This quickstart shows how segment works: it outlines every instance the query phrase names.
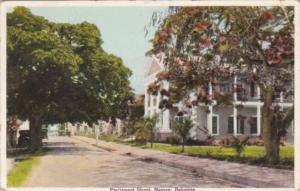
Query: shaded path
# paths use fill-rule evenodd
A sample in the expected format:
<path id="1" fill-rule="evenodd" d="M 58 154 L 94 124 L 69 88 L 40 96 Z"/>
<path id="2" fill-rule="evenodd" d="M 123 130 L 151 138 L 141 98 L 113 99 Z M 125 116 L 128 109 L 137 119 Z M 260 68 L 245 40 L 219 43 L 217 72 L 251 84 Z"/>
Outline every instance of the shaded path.
<path id="1" fill-rule="evenodd" d="M 27 182 L 26 187 L 125 187 L 148 186 L 173 187 L 177 186 L 194 187 L 237 187 L 237 185 L 220 180 L 201 176 L 189 171 L 175 168 L 154 162 L 144 162 L 128 156 L 123 156 L 113 152 L 91 146 L 81 141 L 67 137 L 50 137 L 46 145 L 47 151 L 46 155 L 42 157 L 40 165 L 35 168 L 31 176 Z"/>

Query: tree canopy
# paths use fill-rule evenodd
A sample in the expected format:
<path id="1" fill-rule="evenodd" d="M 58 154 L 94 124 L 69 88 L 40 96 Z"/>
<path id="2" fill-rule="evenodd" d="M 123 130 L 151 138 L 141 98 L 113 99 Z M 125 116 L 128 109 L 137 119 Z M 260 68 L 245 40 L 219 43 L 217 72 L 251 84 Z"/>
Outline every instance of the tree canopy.
<path id="1" fill-rule="evenodd" d="M 238 87 L 233 88 L 231 93 L 225 93 L 214 87 L 220 83 L 238 76 L 241 82 L 249 83 L 253 82 L 260 87 L 263 102 L 264 102 L 262 119 L 268 160 L 273 161 L 278 160 L 279 151 L 272 148 L 279 148 L 280 128 L 275 128 L 271 121 L 279 116 L 282 120 L 289 119 L 292 112 L 287 112 L 280 109 L 274 103 L 275 93 L 283 92 L 284 97 L 293 95 L 294 61 L 294 7 L 289 7 L 219 7 L 213 6 L 209 7 L 170 7 L 169 13 L 159 25 L 160 26 L 152 40 L 153 47 L 147 54 L 164 55 L 165 70 L 157 75 L 157 81 L 150 85 L 149 91 L 158 89 L 162 81 L 168 81 L 171 87 L 166 94 L 169 98 L 161 101 L 161 107 L 171 108 L 172 104 L 182 101 L 185 103 L 185 108 L 189 109 L 193 105 L 197 106 L 199 101 L 211 104 L 213 99 L 218 104 L 232 104 L 232 93 L 244 90 Z M 197 99 L 191 103 L 189 97 L 191 92 L 195 92 Z M 210 83 L 213 87 L 211 96 L 207 90 Z"/>
<path id="2" fill-rule="evenodd" d="M 41 124 L 50 124 L 68 122 L 84 122 L 92 123 L 102 119 L 107 119 L 112 116 L 115 117 L 124 118 L 127 110 L 127 103 L 133 95 L 128 78 L 132 75 L 130 69 L 124 66 L 122 59 L 114 55 L 106 53 L 101 46 L 102 44 L 101 34 L 98 28 L 93 24 L 86 22 L 77 24 L 55 23 L 49 21 L 42 17 L 32 14 L 28 8 L 22 7 L 16 7 L 12 12 L 8 13 L 7 18 L 8 35 L 7 52 L 7 79 L 8 84 L 7 97 L 8 116 L 14 115 L 23 120 L 31 120 L 31 125 L 37 123 L 37 127 Z"/>

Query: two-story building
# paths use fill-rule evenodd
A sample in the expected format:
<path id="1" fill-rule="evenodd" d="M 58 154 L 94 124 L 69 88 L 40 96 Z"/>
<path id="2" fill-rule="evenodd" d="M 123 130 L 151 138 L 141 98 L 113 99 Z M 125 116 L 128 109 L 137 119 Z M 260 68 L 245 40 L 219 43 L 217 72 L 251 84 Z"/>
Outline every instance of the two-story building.
<path id="1" fill-rule="evenodd" d="M 190 137 L 197 139 L 205 139 L 208 134 L 218 138 L 229 135 L 240 136 L 259 136 L 262 134 L 261 119 L 262 105 L 260 88 L 254 83 L 246 84 L 237 75 L 228 81 L 223 82 L 213 86 L 209 83 L 207 93 L 211 96 L 213 92 L 217 91 L 224 92 L 235 92 L 231 95 L 233 100 L 231 105 L 216 105 L 214 100 L 211 104 L 202 103 L 195 105 L 191 105 L 190 109 L 182 116 L 177 116 L 176 112 L 164 109 L 164 110 L 159 109 L 159 104 L 163 97 L 158 90 L 157 96 L 147 92 L 148 86 L 154 82 L 158 73 L 164 70 L 163 62 L 164 58 L 161 56 L 160 58 L 154 56 L 148 67 L 145 77 L 145 116 L 151 116 L 155 113 L 157 113 L 159 117 L 157 124 L 158 139 L 162 139 L 163 140 L 173 132 L 170 127 L 171 121 L 177 118 L 189 116 L 193 121 L 194 126 L 190 132 Z M 289 108 L 293 106 L 293 96 L 284 96 L 283 93 L 279 93 L 275 99 L 278 105 L 283 109 Z M 293 143 L 294 137 L 294 126 L 293 122 L 287 132 L 286 139 L 288 143 Z M 163 81 L 162 84 L 161 89 L 168 89 L 169 85 L 167 81 Z M 243 88 L 241 92 L 232 91 L 232 88 Z M 181 109 L 184 103 L 180 102 L 175 105 Z M 190 96 L 191 102 L 197 97 L 191 93 Z"/>

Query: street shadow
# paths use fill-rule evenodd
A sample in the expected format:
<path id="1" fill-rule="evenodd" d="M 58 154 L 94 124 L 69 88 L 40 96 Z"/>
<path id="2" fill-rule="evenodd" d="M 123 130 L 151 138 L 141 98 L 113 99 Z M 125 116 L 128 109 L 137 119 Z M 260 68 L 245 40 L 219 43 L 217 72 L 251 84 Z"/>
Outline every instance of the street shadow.
<path id="1" fill-rule="evenodd" d="M 49 146 L 45 146 L 43 149 L 47 155 L 97 155 L 104 151 L 90 149 L 85 147 L 71 146 L 53 146 L 47 145 Z"/>
<path id="2" fill-rule="evenodd" d="M 59 142 L 45 142 L 45 144 L 43 146 L 43 151 L 48 155 L 97 155 L 102 152 L 104 152 L 98 149 L 91 149 L 87 147 L 81 146 L 72 142 L 65 142 L 61 141 Z"/>
<path id="3" fill-rule="evenodd" d="M 67 146 L 71 146 L 76 144 L 72 142 L 67 142 L 59 141 L 57 142 L 43 142 L 43 144 L 45 147 L 52 146 L 63 146 L 61 145 Z"/>

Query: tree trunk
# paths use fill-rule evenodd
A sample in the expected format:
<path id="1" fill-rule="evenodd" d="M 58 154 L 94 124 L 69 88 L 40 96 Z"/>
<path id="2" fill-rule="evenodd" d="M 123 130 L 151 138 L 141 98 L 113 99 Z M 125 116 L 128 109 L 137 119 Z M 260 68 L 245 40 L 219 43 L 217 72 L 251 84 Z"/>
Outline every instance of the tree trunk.
<path id="1" fill-rule="evenodd" d="M 29 123 L 30 121 L 30 140 L 29 149 L 31 153 L 36 152 L 40 150 L 42 146 L 42 141 L 41 128 L 41 124 L 38 120 L 34 118 L 30 118 Z"/>
<path id="2" fill-rule="evenodd" d="M 153 133 L 153 127 L 151 127 L 151 136 L 150 140 L 151 144 L 151 149 L 153 146 L 153 136 L 154 138 Z"/>
<path id="3" fill-rule="evenodd" d="M 263 136 L 266 153 L 266 159 L 269 163 L 274 164 L 278 162 L 279 160 L 279 147 L 280 139 L 278 138 L 279 134 L 278 135 L 278 130 L 276 127 L 276 125 L 272 125 L 273 115 L 273 114 L 270 108 L 272 106 L 273 98 L 273 90 L 271 85 L 270 85 L 265 88 L 264 93 L 264 102 L 263 109 L 262 118 Z"/>
<path id="4" fill-rule="evenodd" d="M 184 152 L 185 140 L 186 139 L 183 139 L 182 144 L 182 148 L 181 152 Z"/>

